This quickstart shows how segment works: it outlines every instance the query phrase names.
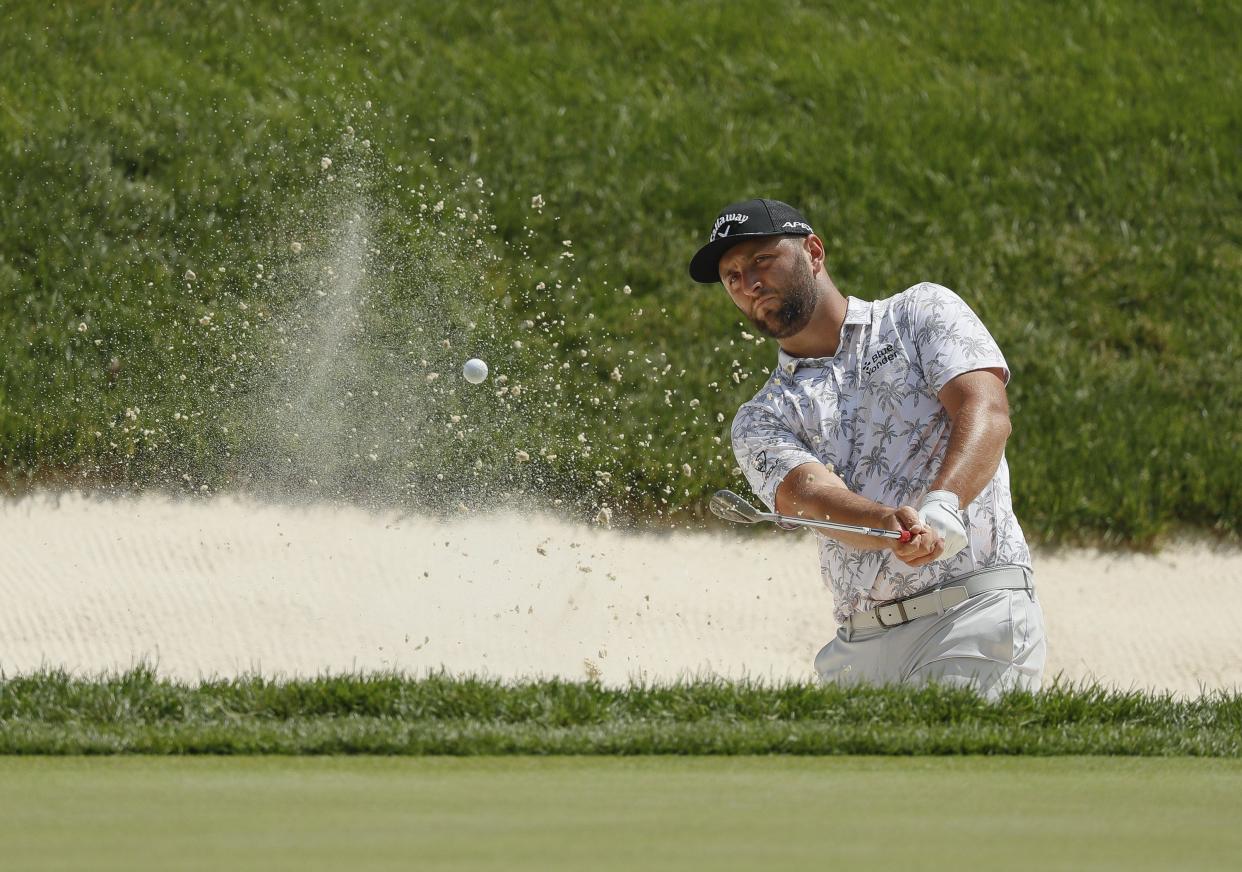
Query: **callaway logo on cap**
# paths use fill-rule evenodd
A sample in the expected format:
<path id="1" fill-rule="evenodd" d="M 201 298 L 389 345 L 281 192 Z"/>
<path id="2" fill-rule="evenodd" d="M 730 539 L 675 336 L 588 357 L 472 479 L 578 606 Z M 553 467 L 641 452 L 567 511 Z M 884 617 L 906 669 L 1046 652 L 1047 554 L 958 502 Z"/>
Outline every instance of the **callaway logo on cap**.
<path id="1" fill-rule="evenodd" d="M 718 262 L 727 249 L 738 243 L 752 238 L 783 235 L 807 236 L 813 233 L 811 226 L 797 210 L 783 202 L 767 199 L 752 199 L 726 206 L 721 212 L 712 226 L 708 241 L 692 258 L 689 268 L 690 276 L 697 282 L 709 284 L 719 282 Z"/>

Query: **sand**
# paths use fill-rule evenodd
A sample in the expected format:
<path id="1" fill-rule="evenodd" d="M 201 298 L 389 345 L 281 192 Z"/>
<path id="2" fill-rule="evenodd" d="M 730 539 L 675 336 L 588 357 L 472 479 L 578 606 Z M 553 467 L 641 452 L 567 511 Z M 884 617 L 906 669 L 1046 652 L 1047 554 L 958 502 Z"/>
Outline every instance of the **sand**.
<path id="1" fill-rule="evenodd" d="M 151 495 L 124 500 L 64 495 L 0 502 L 0 667 L 8 675 L 51 666 L 88 674 L 150 662 L 164 675 L 188 680 L 259 672 L 272 677 L 391 669 L 417 674 L 436 669 L 504 677 L 597 677 L 608 683 L 711 675 L 811 680 L 811 658 L 833 632 L 830 596 L 819 581 L 813 535 L 764 529 L 631 534 L 535 515 L 467 516 L 448 522 L 324 506 L 293 508 L 229 499 L 178 501 Z M 1187 695 L 1242 686 L 1242 552 L 1184 543 L 1150 556 L 1084 551 L 1036 554 L 1037 582 L 1050 634 L 1049 679 L 1097 680 L 1114 687 L 1168 690 Z"/>

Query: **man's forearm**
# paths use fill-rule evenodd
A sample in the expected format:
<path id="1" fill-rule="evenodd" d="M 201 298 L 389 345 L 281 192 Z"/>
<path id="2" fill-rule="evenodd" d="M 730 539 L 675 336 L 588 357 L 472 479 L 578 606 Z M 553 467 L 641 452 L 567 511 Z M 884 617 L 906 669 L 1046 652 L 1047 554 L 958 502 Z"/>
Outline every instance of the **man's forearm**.
<path id="1" fill-rule="evenodd" d="M 802 512 L 801 517 L 819 517 L 839 522 L 886 529 L 891 527 L 884 519 L 883 511 L 888 508 L 844 489 L 833 489 L 832 493 L 820 498 L 819 512 Z M 858 550 L 881 550 L 888 547 L 888 541 L 880 537 L 842 531 L 816 529 L 815 533 L 837 540 Z"/>
<path id="2" fill-rule="evenodd" d="M 1001 460 L 1011 428 L 1008 410 L 984 403 L 969 403 L 961 407 L 953 419 L 945 457 L 929 490 L 947 490 L 957 495 L 963 508 L 973 501 L 994 476 Z"/>
<path id="3" fill-rule="evenodd" d="M 860 550 L 891 550 L 897 558 L 912 567 L 917 567 L 937 558 L 943 550 L 944 541 L 920 521 L 913 507 L 889 507 L 852 492 L 835 472 L 818 462 L 808 462 L 791 471 L 778 487 L 775 498 L 777 510 L 783 514 L 819 519 L 826 519 L 892 530 L 909 530 L 915 535 L 907 542 L 897 544 L 893 539 L 834 531 L 816 531 Z"/>
<path id="4" fill-rule="evenodd" d="M 777 491 L 776 508 L 781 514 L 819 520 L 829 519 L 840 522 L 865 526 L 895 529 L 888 519 L 891 509 L 851 491 L 838 476 L 816 464 L 806 464 L 792 471 Z M 886 540 L 877 537 L 837 531 L 821 531 L 815 531 L 861 550 L 878 550 L 886 547 Z"/>

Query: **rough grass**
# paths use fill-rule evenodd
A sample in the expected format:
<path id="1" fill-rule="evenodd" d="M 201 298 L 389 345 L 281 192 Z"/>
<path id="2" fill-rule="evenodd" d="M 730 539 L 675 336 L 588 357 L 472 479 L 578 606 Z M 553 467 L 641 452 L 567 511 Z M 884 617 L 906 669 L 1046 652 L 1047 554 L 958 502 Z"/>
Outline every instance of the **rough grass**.
<path id="1" fill-rule="evenodd" d="M 491 428 L 503 457 L 538 451 L 512 434 L 536 433 L 556 449 L 534 458 L 539 488 L 641 517 L 697 517 L 701 493 L 736 484 L 724 424 L 773 362 L 773 344 L 746 341 L 729 302 L 685 278 L 685 262 L 722 203 L 761 192 L 800 204 L 829 245 L 829 269 L 845 293 L 878 299 L 923 279 L 955 287 L 992 327 L 1014 370 L 1011 458 L 1017 512 L 1035 538 L 1147 543 L 1182 525 L 1230 535 L 1240 531 L 1242 375 L 1242 172 L 1235 158 L 1242 114 L 1235 46 L 1242 31 L 1242 6 L 1098 0 L 1063 8 L 1032 1 L 1008 3 L 677 3 L 411 4 L 216 0 L 208 3 L 75 6 L 18 1 L 0 10 L 0 461 L 11 487 L 52 477 L 198 490 L 245 483 L 252 411 L 264 403 L 261 372 L 278 336 L 240 328 L 239 301 L 278 321 L 294 302 L 250 281 L 288 242 L 276 231 L 313 198 L 320 154 L 339 148 L 345 123 L 376 143 L 366 194 L 395 246 L 420 247 L 403 223 L 417 201 L 394 196 L 399 183 L 445 187 L 478 176 L 487 182 L 484 301 L 496 311 L 494 354 L 537 400 Z M 417 484 L 385 494 L 399 503 L 440 498 L 413 442 L 375 451 L 382 469 L 345 469 L 338 477 L 344 495 L 404 471 Z M 524 354 L 504 352 L 525 319 L 536 323 Z M 574 363 L 546 385 L 537 379 L 546 360 Z M 421 320 L 462 321 L 461 313 L 422 312 Z M 189 265 L 201 274 L 196 286 L 180 281 Z M 209 312 L 220 331 L 195 326 Z"/>
<path id="2" fill-rule="evenodd" d="M 0 754 L 306 754 L 474 755 L 485 754 L 636 754 L 954 755 L 958 754 L 1200 756 L 1242 756 L 1242 696 L 1218 692 L 1185 701 L 1166 694 L 1109 691 L 1096 687 L 1056 687 L 1037 694 L 1015 693 L 992 705 L 969 692 L 939 687 L 843 689 L 816 685 L 707 681 L 619 688 L 554 680 L 507 683 L 479 678 L 411 677 L 381 674 L 280 681 L 255 677 L 190 684 L 160 679 L 150 668 L 119 674 L 79 679 L 55 670 L 0 681 Z"/>

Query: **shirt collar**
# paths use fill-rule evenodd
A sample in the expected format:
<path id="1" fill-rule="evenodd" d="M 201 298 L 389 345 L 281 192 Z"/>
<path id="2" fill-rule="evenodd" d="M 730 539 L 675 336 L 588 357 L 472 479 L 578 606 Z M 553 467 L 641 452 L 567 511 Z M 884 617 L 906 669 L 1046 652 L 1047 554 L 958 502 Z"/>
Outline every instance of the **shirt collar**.
<path id="1" fill-rule="evenodd" d="M 847 311 L 843 322 L 841 340 L 838 346 L 838 355 L 844 343 L 844 335 L 846 327 L 855 325 L 866 324 L 871 321 L 873 302 L 852 297 L 847 297 Z M 834 358 L 830 357 L 807 358 L 791 356 L 782 349 L 778 349 L 778 368 L 783 375 L 792 376 L 799 367 L 821 367 L 826 365 Z"/>

